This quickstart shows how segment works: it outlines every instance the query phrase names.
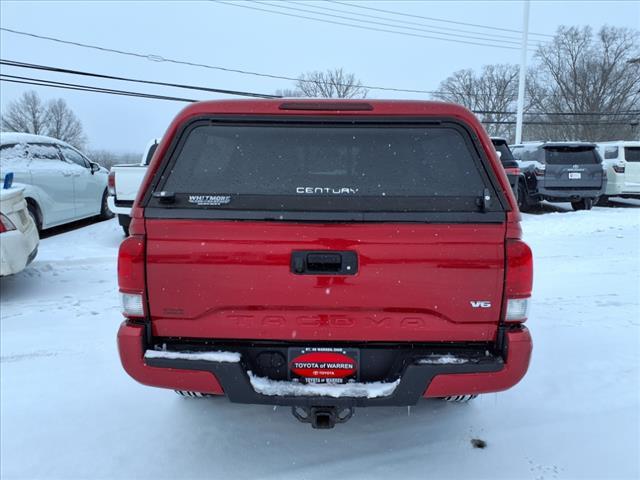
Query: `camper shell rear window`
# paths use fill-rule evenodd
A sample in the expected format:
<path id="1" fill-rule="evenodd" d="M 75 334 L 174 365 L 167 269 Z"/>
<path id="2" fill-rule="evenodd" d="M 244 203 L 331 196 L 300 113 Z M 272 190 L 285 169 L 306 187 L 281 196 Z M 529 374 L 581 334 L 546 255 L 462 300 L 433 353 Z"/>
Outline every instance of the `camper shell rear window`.
<path id="1" fill-rule="evenodd" d="M 184 129 L 154 180 L 153 195 L 147 195 L 148 206 L 171 209 L 181 208 L 232 211 L 380 212 L 448 212 L 504 211 L 504 199 L 497 195 L 491 180 L 492 173 L 484 167 L 483 160 L 467 130 L 455 122 L 434 122 L 418 124 L 369 122 L 267 122 L 263 123 L 200 121 L 192 123 Z M 492 201 L 481 204 L 487 194 Z"/>

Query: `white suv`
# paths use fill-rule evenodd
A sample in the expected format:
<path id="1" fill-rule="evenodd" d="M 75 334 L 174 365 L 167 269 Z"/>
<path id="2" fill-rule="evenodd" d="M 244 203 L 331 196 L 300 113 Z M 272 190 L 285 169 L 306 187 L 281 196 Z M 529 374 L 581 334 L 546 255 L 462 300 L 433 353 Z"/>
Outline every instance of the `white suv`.
<path id="1" fill-rule="evenodd" d="M 608 181 L 605 192 L 601 200 L 606 202 L 609 196 L 614 196 L 631 197 L 640 198 L 640 141 L 613 141 L 598 143 L 598 148 L 603 160 L 603 166 L 606 168 Z"/>
<path id="2" fill-rule="evenodd" d="M 96 163 L 89 160 L 78 150 L 64 142 L 49 137 L 20 133 L 0 133 L 0 174 L 3 178 L 8 173 L 13 172 L 15 181 L 25 185 L 24 195 L 29 211 L 39 230 L 45 229 L 89 217 L 96 216 L 106 219 L 113 216 L 107 205 L 107 170 Z"/>

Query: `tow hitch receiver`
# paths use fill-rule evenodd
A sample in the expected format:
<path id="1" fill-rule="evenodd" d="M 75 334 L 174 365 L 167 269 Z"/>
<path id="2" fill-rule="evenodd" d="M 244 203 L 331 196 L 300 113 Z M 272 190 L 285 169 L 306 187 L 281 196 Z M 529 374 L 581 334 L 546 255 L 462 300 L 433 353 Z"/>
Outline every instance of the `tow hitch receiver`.
<path id="1" fill-rule="evenodd" d="M 350 419 L 354 412 L 354 407 L 342 407 L 322 406 L 314 407 L 292 406 L 292 413 L 296 419 L 304 423 L 310 423 L 314 429 L 330 429 L 334 427 L 336 423 L 343 423 Z"/>

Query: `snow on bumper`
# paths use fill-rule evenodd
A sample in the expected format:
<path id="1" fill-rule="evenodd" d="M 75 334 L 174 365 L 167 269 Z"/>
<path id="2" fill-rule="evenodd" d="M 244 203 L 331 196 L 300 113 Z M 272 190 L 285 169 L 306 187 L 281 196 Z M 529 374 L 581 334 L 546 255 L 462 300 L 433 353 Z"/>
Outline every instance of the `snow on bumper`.
<path id="1" fill-rule="evenodd" d="M 129 323 L 125 321 L 121 324 L 118 334 L 118 347 L 121 361 L 124 369 L 132 378 L 145 385 L 171 389 L 191 391 L 219 395 L 224 394 L 216 377 L 211 372 L 152 367 L 145 364 L 143 346 L 144 330 L 143 326 Z"/>
<path id="2" fill-rule="evenodd" d="M 33 227 L 24 232 L 17 230 L 8 231 L 0 234 L 0 277 L 17 273 L 24 269 L 35 257 L 39 241 L 38 234 L 34 224 Z"/>
<path id="3" fill-rule="evenodd" d="M 255 391 L 263 395 L 272 396 L 288 396 L 321 397 L 323 396 L 335 398 L 347 397 L 362 398 L 373 398 L 386 397 L 393 394 L 400 382 L 400 379 L 390 382 L 377 382 L 337 384 L 333 385 L 329 384 L 302 384 L 297 382 L 281 381 L 277 381 L 266 378 L 255 376 L 252 372 L 248 372 L 250 382 Z"/>
<path id="4" fill-rule="evenodd" d="M 441 397 L 466 394 L 495 392 L 505 390 L 517 384 L 527 371 L 532 348 L 531 338 L 527 328 L 506 332 L 507 355 L 505 360 L 498 356 L 487 362 L 422 361 L 418 360 L 406 366 L 401 378 L 388 381 L 340 385 L 308 386 L 286 381 L 275 381 L 255 376 L 245 368 L 235 352 L 161 352 L 145 350 L 143 338 L 144 329 L 142 325 L 123 322 L 118 333 L 118 343 L 121 360 L 124 368 L 131 377 L 145 385 L 228 396 L 231 402 L 257 404 L 326 406 L 331 405 L 368 406 L 413 405 L 422 397 Z"/>

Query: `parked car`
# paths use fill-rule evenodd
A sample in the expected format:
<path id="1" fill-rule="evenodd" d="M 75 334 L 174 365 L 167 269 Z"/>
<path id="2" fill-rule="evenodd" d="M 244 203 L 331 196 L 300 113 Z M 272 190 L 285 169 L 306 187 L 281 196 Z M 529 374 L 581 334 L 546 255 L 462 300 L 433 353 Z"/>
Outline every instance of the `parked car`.
<path id="1" fill-rule="evenodd" d="M 192 104 L 178 114 L 159 145 L 132 210 L 131 235 L 119 246 L 118 277 L 125 319 L 117 336 L 123 369 L 143 384 L 199 394 L 225 395 L 233 402 L 292 406 L 295 417 L 320 429 L 348 419 L 356 406 L 413 405 L 422 397 L 460 400 L 513 387 L 527 372 L 533 342 L 524 323 L 532 285 L 532 253 L 522 240 L 518 208 L 489 137 L 475 116 L 462 106 L 438 102 L 311 100 L 214 101 Z"/>
<path id="2" fill-rule="evenodd" d="M 506 139 L 499 137 L 491 137 L 492 142 L 497 152 L 503 167 L 506 173 L 513 192 L 517 200 L 518 194 L 518 184 L 521 173 L 517 163 L 509 147 Z"/>
<path id="3" fill-rule="evenodd" d="M 598 143 L 598 150 L 603 159 L 607 174 L 607 185 L 604 194 L 601 198 L 602 203 L 607 203 L 610 196 L 616 196 L 630 198 L 640 198 L 640 141 L 614 141 Z"/>
<path id="4" fill-rule="evenodd" d="M 17 184 L 0 189 L 0 277 L 18 273 L 31 263 L 36 256 L 39 242 L 39 236 L 35 223 L 29 214 L 23 194 L 25 186 Z"/>
<path id="5" fill-rule="evenodd" d="M 146 147 L 141 160 L 140 164 L 127 164 L 115 165 L 110 169 L 108 180 L 109 190 L 108 205 L 110 210 L 118 216 L 119 223 L 123 229 L 125 235 L 129 235 L 129 226 L 131 219 L 130 215 L 132 206 L 149 164 L 158 145 L 159 139 L 153 139 Z"/>
<path id="6" fill-rule="evenodd" d="M 0 133 L 0 174 L 14 173 L 15 181 L 25 185 L 24 194 L 29 210 L 39 230 L 45 229 L 82 219 L 95 216 L 105 219 L 113 217 L 107 206 L 107 170 L 92 162 L 78 150 L 64 142 L 45 136 L 17 133 Z"/>
<path id="7" fill-rule="evenodd" d="M 515 145 L 511 148 L 514 156 L 518 162 L 522 175 L 519 185 L 518 203 L 521 210 L 527 211 L 543 200 L 554 202 L 570 202 L 574 210 L 591 209 L 593 205 L 604 192 L 606 184 L 606 173 L 603 168 L 602 161 L 595 144 L 583 142 L 537 142 L 532 144 Z"/>

